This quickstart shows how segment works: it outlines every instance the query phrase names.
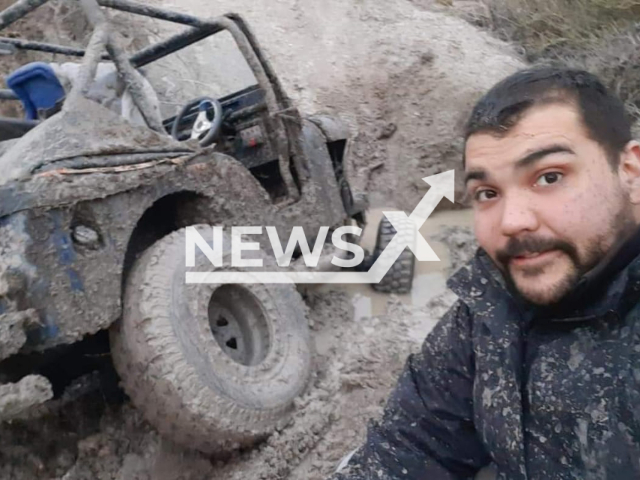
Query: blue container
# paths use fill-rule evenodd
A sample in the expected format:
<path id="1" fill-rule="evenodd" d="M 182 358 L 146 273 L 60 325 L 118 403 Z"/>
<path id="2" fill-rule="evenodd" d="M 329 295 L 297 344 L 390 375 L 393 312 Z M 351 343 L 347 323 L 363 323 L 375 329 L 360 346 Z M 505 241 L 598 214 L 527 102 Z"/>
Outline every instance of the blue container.
<path id="1" fill-rule="evenodd" d="M 30 120 L 38 120 L 38 110 L 51 108 L 55 106 L 57 102 L 65 97 L 65 92 L 60 82 L 56 76 L 51 66 L 43 62 L 33 62 L 21 67 L 9 75 L 6 79 L 6 84 L 18 97 L 21 101 L 26 111 L 26 118 Z"/>

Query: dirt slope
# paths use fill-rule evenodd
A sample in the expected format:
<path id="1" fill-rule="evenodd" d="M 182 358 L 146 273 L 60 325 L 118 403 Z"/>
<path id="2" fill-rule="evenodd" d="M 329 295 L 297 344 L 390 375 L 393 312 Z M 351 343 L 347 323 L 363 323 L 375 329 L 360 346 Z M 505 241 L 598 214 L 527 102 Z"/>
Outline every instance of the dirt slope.
<path id="1" fill-rule="evenodd" d="M 169 8 L 202 16 L 215 16 L 231 11 L 239 12 L 247 19 L 288 92 L 306 114 L 322 111 L 336 113 L 350 125 L 355 136 L 354 167 L 361 175 L 360 184 L 368 187 L 374 206 L 390 203 L 411 211 L 427 189 L 421 177 L 461 166 L 460 129 L 473 102 L 496 81 L 523 66 L 509 47 L 460 19 L 427 9 L 427 2 L 363 0 L 357 1 L 333 0 L 266 0 L 195 0 L 173 1 L 162 0 L 151 2 Z M 155 76 L 157 88 L 168 93 L 167 101 L 181 103 L 180 95 L 196 95 L 204 89 L 216 91 L 230 78 L 234 84 L 246 81 L 237 56 L 221 55 L 206 44 Z M 147 41 L 163 34 L 163 26 L 149 27 Z"/>

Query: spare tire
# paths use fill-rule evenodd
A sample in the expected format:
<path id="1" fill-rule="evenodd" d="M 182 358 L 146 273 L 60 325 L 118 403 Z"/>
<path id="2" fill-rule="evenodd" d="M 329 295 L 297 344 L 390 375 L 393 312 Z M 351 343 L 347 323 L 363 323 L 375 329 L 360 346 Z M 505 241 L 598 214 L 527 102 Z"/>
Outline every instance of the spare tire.
<path id="1" fill-rule="evenodd" d="M 405 248 L 381 281 L 371 285 L 375 290 L 386 293 L 405 294 L 410 292 L 412 288 L 415 266 L 415 257 L 413 253 L 409 248 Z M 377 234 L 376 247 L 373 255 L 374 261 L 385 250 L 396 234 L 396 230 L 387 218 L 383 217 L 380 222 Z M 408 225 L 405 232 L 414 232 L 412 225 Z"/>
<path id="2" fill-rule="evenodd" d="M 208 453 L 226 451 L 249 445 L 264 438 L 286 422 L 295 398 L 305 389 L 311 374 L 311 349 L 305 304 L 293 284 L 186 284 L 185 231 L 180 230 L 162 239 L 148 249 L 134 265 L 126 284 L 123 318 L 111 328 L 112 353 L 115 366 L 133 403 L 159 431 L 177 443 Z M 212 265 L 197 248 L 195 270 L 212 271 Z M 211 227 L 198 226 L 202 238 L 211 238 Z M 231 243 L 225 238 L 226 248 Z"/>

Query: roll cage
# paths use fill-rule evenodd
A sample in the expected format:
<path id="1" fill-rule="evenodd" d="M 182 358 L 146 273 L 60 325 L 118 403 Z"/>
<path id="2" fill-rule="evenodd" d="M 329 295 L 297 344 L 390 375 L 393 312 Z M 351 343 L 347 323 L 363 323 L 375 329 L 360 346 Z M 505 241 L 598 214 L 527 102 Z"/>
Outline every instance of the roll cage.
<path id="1" fill-rule="evenodd" d="M 294 174 L 301 175 L 297 165 L 291 165 L 290 158 L 296 158 L 301 146 L 295 139 L 300 130 L 300 117 L 283 90 L 278 78 L 263 54 L 255 37 L 242 17 L 233 12 L 213 19 L 205 19 L 127 0 L 77 0 L 93 29 L 87 48 L 81 48 L 1 36 L 8 27 L 50 0 L 19 0 L 0 13 L 0 52 L 7 53 L 17 50 L 35 51 L 83 58 L 81 73 L 71 92 L 65 97 L 64 104 L 73 103 L 73 96 L 86 94 L 95 76 L 98 63 L 102 61 L 112 61 L 149 128 L 167 134 L 175 117 L 165 120 L 154 118 L 151 105 L 145 95 L 138 69 L 154 62 L 204 39 L 223 31 L 229 32 L 256 80 L 256 85 L 220 100 L 229 103 L 237 103 L 236 96 L 242 100 L 250 97 L 254 102 L 240 111 L 229 112 L 232 116 L 241 117 L 261 113 L 265 121 L 270 150 L 278 161 L 280 174 L 290 198 L 299 198 L 298 181 L 294 181 Z M 165 40 L 150 45 L 132 54 L 125 53 L 111 33 L 109 23 L 100 7 L 111 9 L 182 25 L 187 28 Z M 6 119 L 12 131 L 29 130 L 36 122 L 26 121 L 19 125 L 20 121 Z M 17 96 L 10 90 L 0 88 L 0 100 L 18 100 Z M 197 113 L 197 105 L 193 104 L 194 117 Z"/>

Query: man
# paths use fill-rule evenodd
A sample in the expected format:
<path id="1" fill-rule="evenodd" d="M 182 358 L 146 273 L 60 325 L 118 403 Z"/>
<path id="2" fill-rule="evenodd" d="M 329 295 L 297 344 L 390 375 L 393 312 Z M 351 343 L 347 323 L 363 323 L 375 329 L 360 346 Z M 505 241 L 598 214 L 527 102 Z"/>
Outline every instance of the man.
<path id="1" fill-rule="evenodd" d="M 460 297 L 424 342 L 421 352 L 411 356 L 387 405 L 382 420 L 370 426 L 366 441 L 335 480 L 440 480 L 472 478 L 485 465 L 494 463 L 502 479 L 640 479 L 640 230 L 640 144 L 631 139 L 630 124 L 621 102 L 609 93 L 597 78 L 587 72 L 548 67 L 521 71 L 500 82 L 477 103 L 469 120 L 465 137 L 465 180 L 474 211 L 475 232 L 480 246 L 473 260 L 450 279 L 448 285 Z"/>

